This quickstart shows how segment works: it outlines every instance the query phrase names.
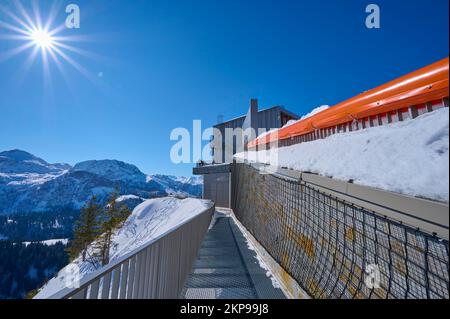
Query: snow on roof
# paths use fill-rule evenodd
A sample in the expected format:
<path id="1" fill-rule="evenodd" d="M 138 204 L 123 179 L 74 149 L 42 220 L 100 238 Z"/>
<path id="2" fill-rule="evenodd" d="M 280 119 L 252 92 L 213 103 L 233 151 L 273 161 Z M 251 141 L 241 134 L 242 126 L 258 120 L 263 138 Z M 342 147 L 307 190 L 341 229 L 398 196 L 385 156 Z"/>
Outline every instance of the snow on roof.
<path id="1" fill-rule="evenodd" d="M 299 122 L 314 115 L 323 111 L 331 107 L 328 105 L 322 105 L 320 106 L 313 109 L 313 110 L 306 114 L 302 116 L 301 116 L 299 120 L 291 120 L 286 123 L 282 128 L 284 128 L 290 126 Z M 259 139 L 262 136 L 258 136 Z"/>
<path id="2" fill-rule="evenodd" d="M 236 154 L 235 157 L 297 170 L 311 172 L 345 181 L 351 180 L 355 183 L 404 194 L 448 202 L 449 196 L 449 108 L 444 108 L 433 112 L 424 114 L 415 119 L 357 131 L 332 135 L 327 138 L 266 151 L 252 151 Z"/>
<path id="3" fill-rule="evenodd" d="M 315 108 L 311 111 L 305 115 L 302 116 L 301 119 L 305 119 L 310 117 L 327 109 L 331 107 L 328 105 L 322 105 L 320 106 Z"/>

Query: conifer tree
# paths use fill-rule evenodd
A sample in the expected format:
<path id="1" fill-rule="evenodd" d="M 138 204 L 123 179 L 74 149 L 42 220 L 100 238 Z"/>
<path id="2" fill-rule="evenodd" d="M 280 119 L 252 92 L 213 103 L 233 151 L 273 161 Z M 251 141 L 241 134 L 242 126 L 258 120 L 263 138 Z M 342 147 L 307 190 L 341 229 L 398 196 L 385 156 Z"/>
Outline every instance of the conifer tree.
<path id="1" fill-rule="evenodd" d="M 101 220 L 101 225 L 100 230 L 102 234 L 96 241 L 95 245 L 96 255 L 103 266 L 109 263 L 110 251 L 114 244 L 112 240 L 113 235 L 117 229 L 121 228 L 131 213 L 126 205 L 119 205 L 117 201 L 118 193 L 114 192 L 111 196 L 108 202 L 104 211 Z"/>
<path id="2" fill-rule="evenodd" d="M 93 195 L 84 208 L 82 208 L 79 218 L 75 225 L 74 234 L 74 238 L 71 242 L 70 246 L 68 250 L 71 260 L 75 260 L 81 252 L 82 261 L 86 260 L 89 245 L 99 236 L 101 229 L 100 225 L 99 220 L 101 213 L 101 207 L 97 203 L 97 199 Z"/>

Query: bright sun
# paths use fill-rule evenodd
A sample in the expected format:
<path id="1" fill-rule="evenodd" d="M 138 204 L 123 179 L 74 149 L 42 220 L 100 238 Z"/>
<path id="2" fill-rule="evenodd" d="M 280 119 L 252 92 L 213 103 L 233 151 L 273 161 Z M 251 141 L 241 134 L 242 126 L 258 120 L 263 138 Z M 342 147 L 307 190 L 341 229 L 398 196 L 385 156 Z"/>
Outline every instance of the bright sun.
<path id="1" fill-rule="evenodd" d="M 54 44 L 54 40 L 52 36 L 47 32 L 43 30 L 34 30 L 31 34 L 31 38 L 34 44 L 43 49 L 46 49 L 50 47 Z"/>
<path id="2" fill-rule="evenodd" d="M 31 1 L 31 13 L 27 10 L 20 0 L 13 0 L 14 6 L 10 8 L 0 4 L 0 64 L 5 61 L 28 50 L 29 53 L 20 70 L 22 72 L 27 72 L 33 64 L 39 54 L 41 58 L 43 69 L 44 80 L 49 84 L 50 68 L 50 63 L 54 64 L 62 75 L 67 78 L 66 72 L 62 62 L 66 62 L 74 68 L 81 74 L 92 82 L 98 81 L 99 77 L 95 76 L 75 59 L 72 55 L 82 55 L 87 58 L 93 58 L 94 56 L 90 52 L 72 45 L 71 43 L 78 43 L 92 38 L 84 35 L 62 35 L 63 31 L 67 28 L 63 20 L 57 27 L 53 26 L 55 20 L 58 16 L 59 5 L 56 4 L 51 7 L 46 20 L 43 20 L 39 8 L 38 1 Z M 20 41 L 22 43 L 8 50 L 4 51 L 3 41 Z"/>

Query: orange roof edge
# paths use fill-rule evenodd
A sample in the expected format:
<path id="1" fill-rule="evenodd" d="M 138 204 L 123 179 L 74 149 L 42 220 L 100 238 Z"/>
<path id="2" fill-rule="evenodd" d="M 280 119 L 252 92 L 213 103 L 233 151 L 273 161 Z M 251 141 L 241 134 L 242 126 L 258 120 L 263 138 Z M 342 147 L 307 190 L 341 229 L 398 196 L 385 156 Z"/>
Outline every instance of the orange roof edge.
<path id="1" fill-rule="evenodd" d="M 441 99 L 449 96 L 449 56 L 443 59 L 370 90 L 349 99 L 287 127 L 282 128 L 275 132 L 249 142 L 247 147 L 255 147 L 256 145 L 265 144 L 278 140 L 306 134 L 318 129 L 326 128 L 349 122 L 353 120 L 384 113 L 419 104 L 430 102 L 434 100 Z"/>

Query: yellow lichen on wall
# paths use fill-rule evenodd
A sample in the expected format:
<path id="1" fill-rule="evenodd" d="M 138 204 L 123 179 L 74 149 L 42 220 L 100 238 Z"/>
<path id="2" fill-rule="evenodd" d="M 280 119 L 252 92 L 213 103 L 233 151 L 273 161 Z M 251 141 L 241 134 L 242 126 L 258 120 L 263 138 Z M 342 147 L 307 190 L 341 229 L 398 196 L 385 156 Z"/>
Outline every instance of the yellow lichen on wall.
<path id="1" fill-rule="evenodd" d="M 350 227 L 347 227 L 345 235 L 346 239 L 352 242 L 355 240 L 356 234 L 354 228 Z"/>

